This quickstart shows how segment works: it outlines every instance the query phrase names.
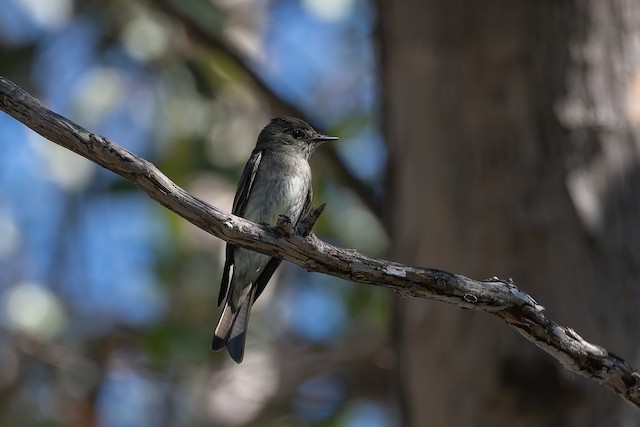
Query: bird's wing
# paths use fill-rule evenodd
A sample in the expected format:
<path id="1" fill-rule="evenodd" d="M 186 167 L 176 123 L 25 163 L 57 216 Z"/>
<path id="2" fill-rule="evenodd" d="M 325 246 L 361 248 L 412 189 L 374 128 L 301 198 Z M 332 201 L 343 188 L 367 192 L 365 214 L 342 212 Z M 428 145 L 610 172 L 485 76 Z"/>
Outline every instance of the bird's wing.
<path id="1" fill-rule="evenodd" d="M 282 261 L 282 258 L 276 257 L 272 257 L 269 261 L 260 275 L 254 282 L 254 286 L 256 290 L 255 296 L 253 302 L 255 302 L 265 288 L 270 279 Z"/>
<path id="2" fill-rule="evenodd" d="M 310 206 L 313 194 L 312 185 L 309 185 L 305 201 L 300 214 L 296 221 L 296 225 L 307 215 L 309 207 Z"/>
<path id="3" fill-rule="evenodd" d="M 233 215 L 243 216 L 253 185 L 262 157 L 263 152 L 255 149 L 246 164 L 239 183 L 234 199 L 232 210 Z M 218 301 L 218 306 L 223 302 L 229 290 L 230 282 L 230 269 L 234 262 L 234 252 L 235 246 L 231 244 L 227 244 L 226 249 L 226 256 Z"/>
<path id="4" fill-rule="evenodd" d="M 263 152 L 262 150 L 254 150 L 246 164 L 237 189 L 234 199 L 232 211 L 233 214 L 239 216 L 243 216 L 256 175 L 262 158 Z"/>

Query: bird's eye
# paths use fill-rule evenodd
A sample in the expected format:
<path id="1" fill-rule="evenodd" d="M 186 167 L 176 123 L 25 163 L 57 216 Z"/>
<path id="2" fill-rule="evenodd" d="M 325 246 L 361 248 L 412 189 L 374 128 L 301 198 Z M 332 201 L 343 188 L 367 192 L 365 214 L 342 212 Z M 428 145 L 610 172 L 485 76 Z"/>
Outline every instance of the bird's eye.
<path id="1" fill-rule="evenodd" d="M 291 135 L 296 139 L 301 139 L 304 137 L 304 133 L 302 130 L 298 129 L 294 129 L 291 131 Z"/>

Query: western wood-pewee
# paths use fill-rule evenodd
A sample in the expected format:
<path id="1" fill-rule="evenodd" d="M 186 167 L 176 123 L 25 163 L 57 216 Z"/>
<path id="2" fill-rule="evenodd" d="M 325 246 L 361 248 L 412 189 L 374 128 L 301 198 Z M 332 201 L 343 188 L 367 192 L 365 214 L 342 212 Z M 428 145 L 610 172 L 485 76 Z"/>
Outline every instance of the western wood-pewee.
<path id="1" fill-rule="evenodd" d="M 308 160 L 318 146 L 328 141 L 337 139 L 319 133 L 303 120 L 292 117 L 280 117 L 272 120 L 260 133 L 254 150 L 243 171 L 233 203 L 232 213 L 256 223 L 276 225 L 279 215 L 286 215 L 295 225 L 309 206 L 312 195 L 312 176 Z M 239 363 L 243 360 L 246 333 L 251 307 L 283 259 L 262 254 L 228 244 L 226 248 L 226 258 L 218 301 L 218 305 L 225 301 L 224 307 L 211 344 L 212 350 L 218 351 L 225 347 L 234 361 Z"/>

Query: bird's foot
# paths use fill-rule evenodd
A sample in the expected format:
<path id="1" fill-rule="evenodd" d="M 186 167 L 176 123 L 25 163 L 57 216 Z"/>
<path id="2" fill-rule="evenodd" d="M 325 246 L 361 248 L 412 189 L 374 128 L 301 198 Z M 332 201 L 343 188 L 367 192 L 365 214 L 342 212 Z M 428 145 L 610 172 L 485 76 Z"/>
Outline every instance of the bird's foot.
<path id="1" fill-rule="evenodd" d="M 279 214 L 275 229 L 276 228 L 282 237 L 290 237 L 294 232 L 294 230 L 291 219 L 285 215 L 280 215 Z"/>

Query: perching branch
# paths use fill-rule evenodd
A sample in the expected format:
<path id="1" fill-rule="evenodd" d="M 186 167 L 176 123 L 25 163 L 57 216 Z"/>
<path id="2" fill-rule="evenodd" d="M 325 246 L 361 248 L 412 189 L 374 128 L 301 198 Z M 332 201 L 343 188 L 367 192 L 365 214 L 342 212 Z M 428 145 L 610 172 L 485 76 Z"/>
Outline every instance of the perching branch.
<path id="1" fill-rule="evenodd" d="M 171 181 L 152 164 L 105 138 L 90 132 L 67 119 L 47 109 L 44 105 L 7 79 L 0 77 L 0 109 L 51 141 L 77 153 L 130 181 L 147 193 L 150 197 L 198 227 L 228 242 L 273 256 L 279 256 L 309 270 L 324 273 L 352 281 L 386 287 L 404 296 L 431 299 L 449 303 L 459 307 L 487 312 L 499 317 L 533 343 L 553 356 L 570 371 L 593 379 L 607 386 L 640 409 L 640 374 L 624 360 L 603 348 L 586 341 L 570 328 L 559 325 L 547 318 L 542 307 L 530 296 L 517 288 L 511 280 L 506 281 L 495 278 L 483 281 L 478 281 L 459 275 L 433 269 L 407 266 L 395 262 L 372 258 L 350 249 L 338 248 L 320 240 L 313 233 L 307 234 L 304 229 L 292 230 L 283 222 L 277 227 L 261 226 L 220 210 L 191 195 Z M 302 222 L 309 228 L 313 226 L 314 218 Z"/>

